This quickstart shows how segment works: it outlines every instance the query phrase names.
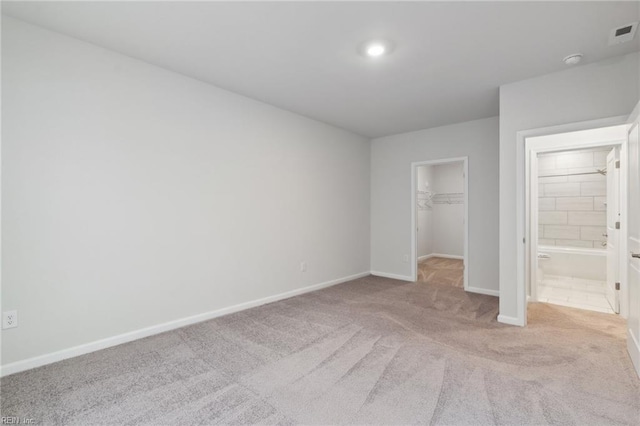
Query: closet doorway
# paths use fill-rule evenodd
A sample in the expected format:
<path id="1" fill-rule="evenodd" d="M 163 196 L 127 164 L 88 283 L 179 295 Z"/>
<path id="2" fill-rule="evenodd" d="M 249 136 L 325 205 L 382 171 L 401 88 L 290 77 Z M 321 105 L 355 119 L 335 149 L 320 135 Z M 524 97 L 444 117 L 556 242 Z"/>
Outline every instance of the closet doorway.
<path id="1" fill-rule="evenodd" d="M 412 280 L 430 283 L 448 284 L 468 291 L 468 157 L 453 158 L 418 162 L 412 163 L 412 258 Z"/>

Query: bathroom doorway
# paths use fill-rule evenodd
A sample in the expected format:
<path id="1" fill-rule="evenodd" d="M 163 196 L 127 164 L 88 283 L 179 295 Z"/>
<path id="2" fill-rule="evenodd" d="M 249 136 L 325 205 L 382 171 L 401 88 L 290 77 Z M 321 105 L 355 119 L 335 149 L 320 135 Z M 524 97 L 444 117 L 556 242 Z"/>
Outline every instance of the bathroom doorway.
<path id="1" fill-rule="evenodd" d="M 413 279 L 420 282 L 446 284 L 468 290 L 468 236 L 467 157 L 412 163 L 412 219 L 413 251 L 412 255 Z"/>
<path id="2" fill-rule="evenodd" d="M 529 155 L 528 192 L 527 197 L 530 228 L 528 300 L 612 314 L 627 314 L 626 284 L 622 278 L 624 266 L 620 255 L 626 229 L 622 213 L 626 202 L 626 191 L 622 191 L 625 162 L 620 159 L 626 155 L 625 125 L 608 128 L 530 138 L 526 141 Z"/>

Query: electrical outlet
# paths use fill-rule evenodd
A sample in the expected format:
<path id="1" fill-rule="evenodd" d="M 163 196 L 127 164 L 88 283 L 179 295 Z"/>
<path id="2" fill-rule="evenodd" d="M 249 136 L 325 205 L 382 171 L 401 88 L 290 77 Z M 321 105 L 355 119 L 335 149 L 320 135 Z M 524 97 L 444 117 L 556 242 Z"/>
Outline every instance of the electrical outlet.
<path id="1" fill-rule="evenodd" d="M 3 329 L 14 328 L 18 326 L 18 317 L 17 310 L 14 310 L 10 311 L 5 311 L 3 314 L 3 318 L 2 327 Z"/>
<path id="2" fill-rule="evenodd" d="M 304 261 L 300 263 L 300 272 L 306 272 L 307 270 L 307 263 Z"/>
<path id="3" fill-rule="evenodd" d="M 407 254 L 406 253 L 403 257 L 403 262 L 408 263 L 409 261 L 409 255 Z"/>

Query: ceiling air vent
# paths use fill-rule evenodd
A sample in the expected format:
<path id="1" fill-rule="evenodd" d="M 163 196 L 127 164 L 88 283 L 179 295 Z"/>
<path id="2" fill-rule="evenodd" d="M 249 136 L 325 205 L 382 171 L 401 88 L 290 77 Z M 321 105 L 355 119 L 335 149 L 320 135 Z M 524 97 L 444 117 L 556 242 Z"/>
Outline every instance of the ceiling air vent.
<path id="1" fill-rule="evenodd" d="M 611 30 L 609 38 L 609 45 L 614 45 L 630 41 L 634 38 L 638 24 L 638 22 L 634 22 Z"/>

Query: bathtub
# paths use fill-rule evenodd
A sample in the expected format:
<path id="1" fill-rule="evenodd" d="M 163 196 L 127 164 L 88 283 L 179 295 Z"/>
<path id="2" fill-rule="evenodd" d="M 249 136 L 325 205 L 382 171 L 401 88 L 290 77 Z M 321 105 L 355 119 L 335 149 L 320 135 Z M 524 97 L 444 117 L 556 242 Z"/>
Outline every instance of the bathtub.
<path id="1" fill-rule="evenodd" d="M 603 281 L 606 281 L 607 263 L 607 251 L 602 249 L 546 246 L 538 246 L 538 280 L 542 279 L 546 275 L 553 275 Z"/>

